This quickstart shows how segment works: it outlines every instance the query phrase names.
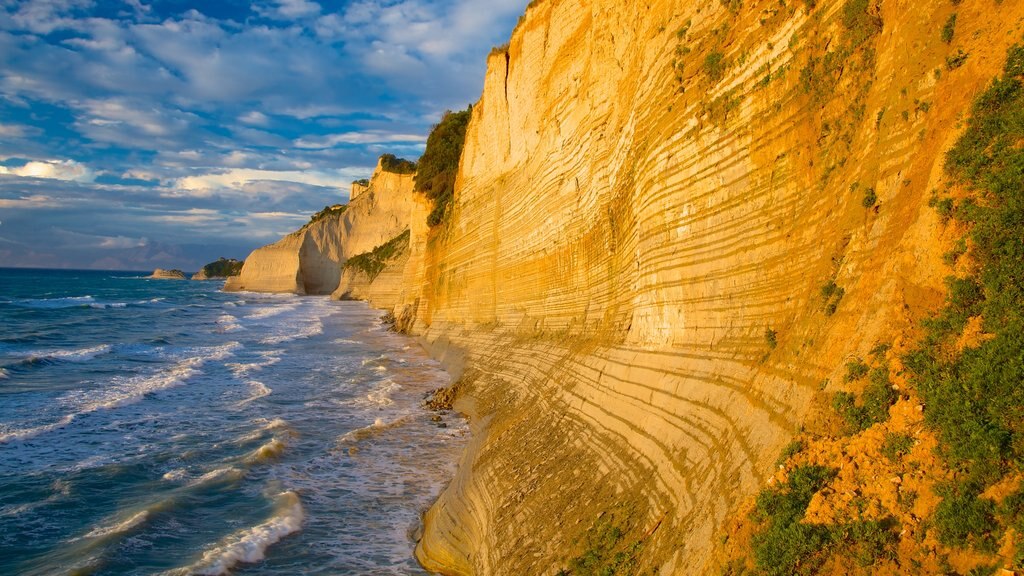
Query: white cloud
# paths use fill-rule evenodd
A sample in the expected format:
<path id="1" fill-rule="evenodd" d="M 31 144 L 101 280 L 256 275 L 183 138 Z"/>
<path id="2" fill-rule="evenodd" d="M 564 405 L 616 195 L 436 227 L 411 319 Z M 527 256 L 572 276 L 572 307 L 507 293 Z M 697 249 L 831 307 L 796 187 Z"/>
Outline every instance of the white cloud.
<path id="1" fill-rule="evenodd" d="M 289 182 L 324 187 L 347 189 L 353 179 L 367 170 L 361 168 L 332 171 L 274 171 L 254 169 L 236 169 L 218 173 L 186 177 L 178 180 L 175 187 L 178 192 L 200 197 L 209 196 L 219 190 L 230 190 L 241 191 L 246 185 L 256 182 Z"/>
<path id="2" fill-rule="evenodd" d="M 8 138 L 21 138 L 27 133 L 24 126 L 9 124 L 4 124 L 0 123 L 0 136 Z"/>
<path id="3" fill-rule="evenodd" d="M 290 19 L 294 19 L 314 16 L 321 12 L 321 5 L 307 0 L 274 0 L 273 6 L 263 6 L 257 5 L 252 7 L 263 16 Z"/>
<path id="4" fill-rule="evenodd" d="M 36 209 L 56 207 L 60 204 L 53 198 L 43 195 L 32 195 L 14 199 L 0 199 L 0 208 Z"/>
<path id="5" fill-rule="evenodd" d="M 251 111 L 239 117 L 239 121 L 247 124 L 259 126 L 267 126 L 269 123 L 269 118 L 264 113 L 257 111 Z"/>
<path id="6" fill-rule="evenodd" d="M 90 182 L 95 179 L 93 172 L 86 166 L 72 160 L 57 160 L 55 161 L 31 161 L 20 167 L 8 167 L 0 166 L 0 175 L 8 175 L 29 178 L 35 178 L 82 182 Z"/>
<path id="7" fill-rule="evenodd" d="M 294 147 L 305 149 L 320 149 L 331 148 L 343 144 L 369 144 L 392 143 L 422 143 L 426 141 L 426 136 L 418 134 L 392 134 L 382 131 L 366 131 L 364 132 L 351 132 L 321 136 L 312 136 L 298 139 L 294 143 Z"/>

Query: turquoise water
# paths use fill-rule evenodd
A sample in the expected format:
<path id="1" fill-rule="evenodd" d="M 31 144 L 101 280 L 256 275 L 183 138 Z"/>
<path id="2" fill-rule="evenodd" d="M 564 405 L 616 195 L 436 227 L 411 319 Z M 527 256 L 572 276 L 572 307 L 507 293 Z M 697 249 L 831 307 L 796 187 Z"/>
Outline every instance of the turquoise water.
<path id="1" fill-rule="evenodd" d="M 0 574 L 224 574 L 255 575 L 338 574 L 424 574 L 411 557 L 420 516 L 450 476 L 467 435 L 463 421 L 446 413 L 439 424 L 420 406 L 425 392 L 448 383 L 447 375 L 410 340 L 382 329 L 377 312 L 360 303 L 332 302 L 325 298 L 220 293 L 221 283 L 147 280 L 137 273 L 0 270 L 0 540 Z"/>

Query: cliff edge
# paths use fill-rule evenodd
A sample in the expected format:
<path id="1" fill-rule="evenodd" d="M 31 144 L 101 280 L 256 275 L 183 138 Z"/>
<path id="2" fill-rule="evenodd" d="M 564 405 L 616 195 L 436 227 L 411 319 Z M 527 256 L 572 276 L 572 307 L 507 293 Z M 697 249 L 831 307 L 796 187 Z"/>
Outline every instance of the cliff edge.
<path id="1" fill-rule="evenodd" d="M 329 295 L 338 288 L 344 263 L 348 258 L 368 252 L 390 240 L 407 228 L 413 193 L 413 175 L 389 172 L 379 163 L 367 186 L 358 182 L 353 184 L 354 199 L 346 206 L 338 205 L 326 208 L 301 229 L 272 244 L 256 250 L 247 258 L 239 276 L 229 279 L 224 290 Z"/>

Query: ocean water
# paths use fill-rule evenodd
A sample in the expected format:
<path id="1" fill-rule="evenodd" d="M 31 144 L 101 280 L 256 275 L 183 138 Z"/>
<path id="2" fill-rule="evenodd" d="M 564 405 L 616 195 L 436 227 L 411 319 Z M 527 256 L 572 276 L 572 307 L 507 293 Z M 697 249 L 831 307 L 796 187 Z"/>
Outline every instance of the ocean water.
<path id="1" fill-rule="evenodd" d="M 450 413 L 440 419 L 420 407 L 424 394 L 448 383 L 448 376 L 409 339 L 383 330 L 377 313 L 363 304 L 332 302 L 326 298 L 220 293 L 221 283 L 147 280 L 137 273 L 0 270 L 0 574 L 173 575 L 424 574 L 411 555 L 420 515 L 449 480 L 467 432 L 464 421 Z"/>

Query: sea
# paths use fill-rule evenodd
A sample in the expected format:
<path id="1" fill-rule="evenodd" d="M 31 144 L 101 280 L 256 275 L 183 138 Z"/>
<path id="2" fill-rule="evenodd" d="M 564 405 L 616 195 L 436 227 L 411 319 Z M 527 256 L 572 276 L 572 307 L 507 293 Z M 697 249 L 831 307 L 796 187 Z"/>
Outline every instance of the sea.
<path id="1" fill-rule="evenodd" d="M 449 383 L 448 375 L 411 339 L 388 331 L 378 312 L 361 303 L 332 301 L 324 297 L 221 292 L 222 283 L 146 279 L 144 273 L 0 269 L 0 575 L 425 575 L 412 556 L 422 515 L 452 476 L 469 431 L 458 414 L 429 412 L 422 406 L 426 393 Z"/>

